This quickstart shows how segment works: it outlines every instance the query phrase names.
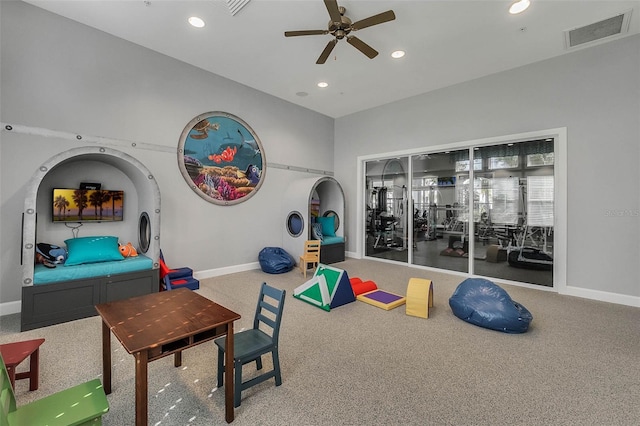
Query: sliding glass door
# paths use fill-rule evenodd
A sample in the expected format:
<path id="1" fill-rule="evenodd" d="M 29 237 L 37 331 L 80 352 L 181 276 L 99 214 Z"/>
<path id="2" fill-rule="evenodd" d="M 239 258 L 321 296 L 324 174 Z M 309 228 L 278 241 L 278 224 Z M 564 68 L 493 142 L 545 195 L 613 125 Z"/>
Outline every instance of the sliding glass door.
<path id="1" fill-rule="evenodd" d="M 411 190 L 413 206 L 412 264 L 462 272 L 469 272 L 468 255 L 469 238 L 468 233 L 468 204 L 464 202 L 465 193 L 456 173 L 454 158 L 468 158 L 468 150 L 423 154 L 412 156 L 412 185 Z"/>
<path id="2" fill-rule="evenodd" d="M 407 250 L 410 239 L 409 232 L 408 193 L 408 158 L 393 158 L 366 163 L 366 192 L 367 196 L 366 217 L 366 234 L 365 255 L 403 262 L 408 262 Z"/>
<path id="3" fill-rule="evenodd" d="M 483 167 L 482 172 L 476 173 L 474 179 L 475 204 L 474 273 L 479 275 L 553 287 L 554 184 L 554 141 L 550 139 L 482 147 L 474 151 L 474 157 L 481 160 Z"/>
<path id="4" fill-rule="evenodd" d="M 397 158 L 388 158 L 366 162 L 366 234 L 365 255 L 410 264 L 553 287 L 554 185 L 554 139 L 543 139 L 530 141 L 471 147 L 449 151 L 419 153 Z"/>

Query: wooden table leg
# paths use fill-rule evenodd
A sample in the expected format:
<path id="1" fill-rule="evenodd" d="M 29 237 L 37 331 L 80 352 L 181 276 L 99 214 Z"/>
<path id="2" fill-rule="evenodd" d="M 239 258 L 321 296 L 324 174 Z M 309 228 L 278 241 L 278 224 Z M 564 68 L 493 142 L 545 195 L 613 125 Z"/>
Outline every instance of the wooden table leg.
<path id="1" fill-rule="evenodd" d="M 135 399 L 136 421 L 136 426 L 147 426 L 148 414 L 148 352 L 144 350 L 134 354 L 136 363 L 135 374 Z"/>
<path id="2" fill-rule="evenodd" d="M 234 366 L 234 345 L 233 322 L 231 322 L 227 325 L 225 355 L 225 418 L 227 423 L 230 423 L 234 421 L 234 378 L 233 372 Z"/>
<path id="3" fill-rule="evenodd" d="M 29 384 L 29 390 L 32 391 L 37 390 L 39 382 L 38 380 L 39 374 L 39 347 L 31 354 L 30 359 Z"/>
<path id="4" fill-rule="evenodd" d="M 179 351 L 174 354 L 174 366 L 176 367 L 180 367 L 182 364 L 182 351 Z"/>
<path id="5" fill-rule="evenodd" d="M 106 394 L 110 394 L 112 391 L 112 379 L 111 375 L 112 371 L 111 362 L 111 332 L 109 327 L 103 320 L 102 325 L 102 337 L 103 359 L 103 388 Z"/>

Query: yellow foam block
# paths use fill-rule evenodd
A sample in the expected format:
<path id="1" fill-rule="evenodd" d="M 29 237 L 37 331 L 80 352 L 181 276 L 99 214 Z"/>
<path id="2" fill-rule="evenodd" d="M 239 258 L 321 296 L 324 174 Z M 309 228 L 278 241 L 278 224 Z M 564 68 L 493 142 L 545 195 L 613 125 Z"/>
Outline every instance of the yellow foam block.
<path id="1" fill-rule="evenodd" d="M 424 318 L 428 318 L 429 314 L 429 308 L 433 306 L 433 285 L 430 279 L 411 278 L 408 283 L 406 301 L 406 314 L 412 316 Z"/>
<path id="2" fill-rule="evenodd" d="M 390 310 L 402 305 L 406 302 L 406 298 L 402 296 L 382 290 L 377 289 L 359 295 L 355 298 L 360 301 L 367 303 L 385 310 Z"/>

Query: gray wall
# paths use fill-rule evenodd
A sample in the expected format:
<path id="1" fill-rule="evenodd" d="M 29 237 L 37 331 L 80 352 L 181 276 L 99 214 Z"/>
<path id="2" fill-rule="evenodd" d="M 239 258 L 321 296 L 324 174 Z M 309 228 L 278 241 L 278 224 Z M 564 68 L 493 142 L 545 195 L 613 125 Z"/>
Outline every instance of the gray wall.
<path id="1" fill-rule="evenodd" d="M 0 121 L 40 128 L 133 141 L 159 147 L 155 149 L 134 148 L 127 144 L 112 147 L 134 156 L 156 175 L 162 195 L 162 246 L 171 266 L 189 265 L 200 272 L 256 262 L 258 251 L 266 245 L 281 245 L 284 224 L 280 204 L 289 181 L 314 175 L 268 167 L 265 183 L 255 197 L 236 206 L 222 207 L 209 204 L 192 192 L 181 177 L 174 152 L 182 129 L 195 115 L 219 109 L 236 115 L 248 122 L 259 136 L 266 151 L 267 162 L 324 170 L 335 170 L 335 176 L 345 191 L 348 251 L 356 251 L 356 158 L 361 156 L 561 127 L 568 129 L 568 236 L 567 285 L 584 291 L 583 295 L 617 294 L 640 307 L 640 221 L 633 214 L 618 216 L 614 212 L 638 212 L 640 205 L 639 175 L 640 145 L 640 36 L 635 36 L 433 92 L 335 120 L 291 104 L 21 2 L 0 2 Z M 20 300 L 20 217 L 24 200 L 24 186 L 37 167 L 59 152 L 78 146 L 82 142 L 38 136 L 2 132 L 0 150 L 0 303 Z"/>
<path id="2" fill-rule="evenodd" d="M 567 286 L 572 294 L 607 300 L 604 293 L 622 296 L 625 303 L 640 306 L 640 219 L 639 175 L 640 145 L 640 36 L 633 36 L 505 72 L 500 73 L 344 117 L 336 120 L 334 167 L 336 179 L 342 183 L 348 203 L 348 251 L 356 252 L 356 163 L 359 156 L 447 144 L 562 127 L 567 127 L 568 230 Z"/>
<path id="3" fill-rule="evenodd" d="M 0 121 L 25 126 L 137 142 L 137 148 L 125 143 L 111 147 L 135 157 L 154 174 L 160 187 L 162 204 L 161 246 L 170 266 L 189 266 L 198 272 L 255 263 L 261 247 L 282 245 L 284 222 L 280 206 L 284 191 L 291 180 L 317 175 L 268 167 L 270 163 L 328 171 L 333 170 L 334 120 L 149 50 L 21 2 L 0 3 L 1 22 Z M 190 190 L 179 171 L 176 152 L 181 131 L 193 117 L 209 111 L 225 111 L 239 116 L 251 126 L 262 142 L 267 162 L 265 181 L 259 191 L 247 201 L 233 206 L 217 206 L 207 202 Z M 39 166 L 58 153 L 84 144 L 80 141 L 1 131 L 0 151 L 0 303 L 21 300 L 20 229 L 25 185 Z M 54 241 L 48 241 L 43 231 L 38 234 L 38 241 L 59 244 L 72 236 L 70 229 L 64 237 L 56 235 Z M 100 233 L 99 224 L 80 227 L 80 237 Z M 87 180 L 92 176 L 85 170 L 76 181 Z M 125 220 L 137 220 L 137 214 L 125 213 Z M 40 221 L 49 219 L 46 212 L 37 216 Z M 141 144 L 149 144 L 150 149 L 140 148 Z"/>

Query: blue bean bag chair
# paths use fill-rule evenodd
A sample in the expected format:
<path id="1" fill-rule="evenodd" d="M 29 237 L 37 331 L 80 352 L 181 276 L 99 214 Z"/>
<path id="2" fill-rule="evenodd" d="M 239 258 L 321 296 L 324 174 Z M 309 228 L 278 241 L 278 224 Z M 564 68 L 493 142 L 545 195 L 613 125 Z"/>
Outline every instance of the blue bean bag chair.
<path id="1" fill-rule="evenodd" d="M 522 305 L 512 300 L 506 291 L 491 281 L 480 278 L 468 278 L 460 284 L 449 299 L 449 303 L 454 315 L 465 321 L 478 326 L 508 333 L 523 333 L 527 331 L 533 315 Z"/>
<path id="2" fill-rule="evenodd" d="M 264 247 L 259 254 L 259 261 L 262 271 L 271 274 L 277 274 L 289 272 L 295 267 L 295 259 L 287 252 L 283 249 L 278 247 Z"/>

